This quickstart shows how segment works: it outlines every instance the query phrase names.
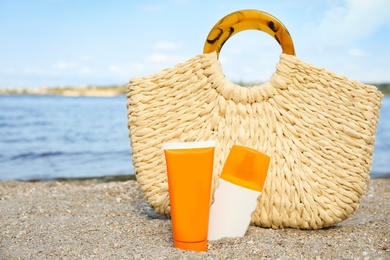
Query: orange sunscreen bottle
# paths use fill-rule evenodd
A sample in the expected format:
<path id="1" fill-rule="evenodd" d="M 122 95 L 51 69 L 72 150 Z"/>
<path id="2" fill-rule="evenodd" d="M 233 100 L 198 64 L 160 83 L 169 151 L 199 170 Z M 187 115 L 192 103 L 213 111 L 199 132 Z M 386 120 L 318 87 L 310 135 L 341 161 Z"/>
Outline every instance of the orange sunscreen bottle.
<path id="1" fill-rule="evenodd" d="M 214 194 L 214 203 L 211 205 L 208 236 L 208 240 L 216 240 L 225 237 L 240 237 L 244 236 L 251 221 L 251 215 L 257 205 L 257 200 L 261 193 L 266 177 L 270 161 L 270 157 L 253 149 L 240 146 L 234 145 L 231 150 L 226 161 L 219 179 L 219 185 Z"/>
<path id="2" fill-rule="evenodd" d="M 208 228 L 210 205 L 212 177 L 214 159 L 215 141 L 207 141 L 203 142 L 187 142 L 165 143 L 163 145 L 167 169 L 171 211 L 172 227 L 174 242 L 174 247 L 186 250 L 201 251 L 207 251 L 207 242 Z"/>

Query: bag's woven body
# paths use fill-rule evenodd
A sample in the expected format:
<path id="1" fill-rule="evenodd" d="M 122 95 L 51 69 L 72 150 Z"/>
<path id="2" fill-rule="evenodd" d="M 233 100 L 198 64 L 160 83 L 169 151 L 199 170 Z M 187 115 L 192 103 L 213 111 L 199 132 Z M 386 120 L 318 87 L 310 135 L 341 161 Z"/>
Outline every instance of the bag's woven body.
<path id="1" fill-rule="evenodd" d="M 213 191 L 218 185 L 218 176 L 233 144 L 246 146 L 268 154 L 271 158 L 267 179 L 256 209 L 252 216 L 252 223 L 258 226 L 275 228 L 286 227 L 308 229 L 316 229 L 328 226 L 345 219 L 357 208 L 368 181 L 371 168 L 373 149 L 382 95 L 374 86 L 368 86 L 348 79 L 301 61 L 294 56 L 282 54 L 276 71 L 268 82 L 256 87 L 244 88 L 227 81 L 222 72 L 216 53 L 199 55 L 175 67 L 147 77 L 132 79 L 128 85 L 128 114 L 133 163 L 137 179 L 148 203 L 157 213 L 170 214 L 168 187 L 165 162 L 162 146 L 163 142 L 216 140 Z"/>

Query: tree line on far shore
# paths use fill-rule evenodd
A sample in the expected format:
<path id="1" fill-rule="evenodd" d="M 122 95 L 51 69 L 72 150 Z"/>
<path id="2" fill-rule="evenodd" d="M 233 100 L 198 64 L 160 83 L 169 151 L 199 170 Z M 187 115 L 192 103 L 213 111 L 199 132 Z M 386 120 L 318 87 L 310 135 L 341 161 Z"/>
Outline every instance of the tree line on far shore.
<path id="1" fill-rule="evenodd" d="M 124 95 L 127 91 L 125 85 L 111 85 L 109 86 L 97 86 L 75 87 L 55 87 L 39 88 L 17 89 L 0 89 L 0 95 L 14 94 L 21 94 L 52 95 L 62 95 L 68 93 L 78 94 L 83 95 L 87 95 L 91 93 L 99 95 L 100 92 L 103 95 Z M 384 95 L 390 95 L 390 83 L 378 83 L 374 84 L 372 83 L 368 83 L 369 85 L 373 85 L 377 87 Z M 262 84 L 260 83 L 253 83 L 237 82 L 238 85 L 245 87 L 249 87 Z"/>
<path id="2" fill-rule="evenodd" d="M 375 85 L 382 93 L 386 95 L 390 95 L 390 83 L 382 83 L 378 84 L 373 84 L 371 85 Z"/>

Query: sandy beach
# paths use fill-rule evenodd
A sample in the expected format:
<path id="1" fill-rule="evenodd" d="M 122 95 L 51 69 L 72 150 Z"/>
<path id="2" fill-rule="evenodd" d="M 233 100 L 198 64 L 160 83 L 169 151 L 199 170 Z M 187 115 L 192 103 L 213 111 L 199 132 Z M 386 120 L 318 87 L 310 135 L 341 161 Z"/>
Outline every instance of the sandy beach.
<path id="1" fill-rule="evenodd" d="M 390 179 L 372 179 L 368 189 L 362 200 L 359 209 L 348 219 L 331 227 L 319 230 L 269 229 L 250 226 L 245 236 L 241 238 L 226 238 L 208 243 L 208 252 L 199 253 L 172 248 L 171 219 L 154 213 L 147 205 L 136 181 L 102 183 L 98 181 L 52 182 L 20 182 L 16 181 L 0 182 L 0 259 L 390 259 Z"/>

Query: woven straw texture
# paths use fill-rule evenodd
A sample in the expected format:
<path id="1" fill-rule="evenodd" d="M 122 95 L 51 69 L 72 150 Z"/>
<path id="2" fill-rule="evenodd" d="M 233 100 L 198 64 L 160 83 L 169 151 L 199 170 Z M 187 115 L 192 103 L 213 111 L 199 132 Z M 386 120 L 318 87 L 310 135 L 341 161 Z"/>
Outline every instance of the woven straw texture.
<path id="1" fill-rule="evenodd" d="M 322 228 L 344 220 L 357 208 L 368 181 L 371 168 L 374 142 L 382 96 L 376 87 L 353 81 L 302 61 L 294 56 L 282 54 L 271 79 L 262 85 L 249 88 L 240 87 L 226 80 L 216 53 L 198 55 L 185 62 L 150 76 L 131 79 L 128 85 L 127 105 L 133 163 L 137 180 L 149 205 L 159 213 L 170 214 L 169 197 L 165 160 L 162 146 L 163 142 L 216 140 L 213 192 L 218 185 L 219 175 L 229 152 L 233 144 L 246 146 L 268 154 L 271 158 L 267 179 L 256 209 L 252 215 L 252 224 L 263 227 L 313 229 Z"/>

